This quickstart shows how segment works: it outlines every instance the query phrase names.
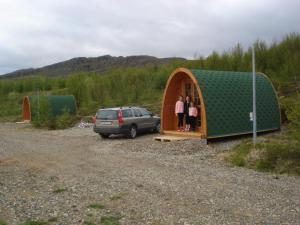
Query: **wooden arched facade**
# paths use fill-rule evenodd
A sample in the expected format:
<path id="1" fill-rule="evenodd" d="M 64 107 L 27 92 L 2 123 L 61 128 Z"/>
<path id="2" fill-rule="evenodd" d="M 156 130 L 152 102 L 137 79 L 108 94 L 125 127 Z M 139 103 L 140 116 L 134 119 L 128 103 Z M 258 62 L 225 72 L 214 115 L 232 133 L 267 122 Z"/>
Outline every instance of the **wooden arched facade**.
<path id="1" fill-rule="evenodd" d="M 192 73 L 188 69 L 182 68 L 178 68 L 171 74 L 167 82 L 166 88 L 165 88 L 162 102 L 161 121 L 161 134 L 167 134 L 169 133 L 174 134 L 174 131 L 177 130 L 177 118 L 174 112 L 174 107 L 179 95 L 185 96 L 190 95 L 191 99 L 195 104 L 198 110 L 198 115 L 196 129 L 195 133 L 190 133 L 194 136 L 197 136 L 205 138 L 207 136 L 206 117 L 205 106 L 201 90 L 199 86 L 197 81 Z"/>
<path id="2" fill-rule="evenodd" d="M 22 112 L 23 116 L 23 120 L 26 121 L 30 121 L 31 119 L 31 114 L 30 101 L 28 96 L 25 96 L 23 99 Z"/>
<path id="3" fill-rule="evenodd" d="M 201 70 L 191 70 L 183 68 L 177 68 L 170 76 L 167 82 L 162 101 L 161 120 L 161 134 L 172 134 L 184 136 L 194 136 L 204 138 L 214 138 L 252 133 L 253 129 L 253 124 L 249 116 L 252 111 L 252 72 L 246 72 L 219 71 Z M 256 73 L 257 118 L 257 132 L 270 131 L 280 129 L 281 120 L 280 113 L 280 109 L 276 92 L 271 82 L 266 75 L 260 73 Z M 195 132 L 177 132 L 177 118 L 175 114 L 175 106 L 177 99 L 181 94 L 184 98 L 188 95 L 195 104 L 198 110 L 198 115 Z"/>

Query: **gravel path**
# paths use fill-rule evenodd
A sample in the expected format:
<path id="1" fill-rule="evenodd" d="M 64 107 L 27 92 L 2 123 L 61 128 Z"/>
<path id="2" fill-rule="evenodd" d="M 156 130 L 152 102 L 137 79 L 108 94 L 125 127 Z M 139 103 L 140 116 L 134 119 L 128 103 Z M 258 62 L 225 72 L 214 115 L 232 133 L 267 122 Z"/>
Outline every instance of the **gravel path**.
<path id="1" fill-rule="evenodd" d="M 240 224 L 300 224 L 300 181 L 299 177 L 279 176 L 277 180 L 272 174 L 259 173 L 248 169 L 232 167 L 228 165 L 218 157 L 218 153 L 224 151 L 224 146 L 232 146 L 232 143 L 218 144 L 207 146 L 198 142 L 190 142 L 184 141 L 173 143 L 153 141 L 154 134 L 143 135 L 134 140 L 129 140 L 121 136 L 116 136 L 107 140 L 103 140 L 89 128 L 80 129 L 76 128 L 58 131 L 35 130 L 28 125 L 1 123 L 0 128 L 0 218 L 6 220 L 8 224 L 17 225 L 21 224 L 28 220 L 50 221 L 47 224 L 100 224 L 101 218 L 109 216 L 122 224 L 135 225 L 147 224 L 156 225 Z M 99 204 L 91 208 L 91 204 Z"/>

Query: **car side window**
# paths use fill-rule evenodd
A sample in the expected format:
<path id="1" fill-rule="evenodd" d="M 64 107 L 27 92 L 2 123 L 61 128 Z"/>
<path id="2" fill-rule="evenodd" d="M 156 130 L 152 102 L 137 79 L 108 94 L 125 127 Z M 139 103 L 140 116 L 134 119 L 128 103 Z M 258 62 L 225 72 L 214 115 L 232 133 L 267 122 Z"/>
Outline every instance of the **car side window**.
<path id="1" fill-rule="evenodd" d="M 135 109 L 134 110 L 134 116 L 137 117 L 141 117 L 142 115 L 143 114 L 139 111 L 141 110 Z"/>
<path id="2" fill-rule="evenodd" d="M 124 118 L 132 117 L 133 116 L 132 113 L 131 109 L 125 109 L 127 110 L 122 110 L 122 114 Z"/>
<path id="3" fill-rule="evenodd" d="M 151 113 L 145 109 L 141 108 L 140 110 L 142 114 L 142 116 L 149 116 L 147 117 L 151 116 Z"/>

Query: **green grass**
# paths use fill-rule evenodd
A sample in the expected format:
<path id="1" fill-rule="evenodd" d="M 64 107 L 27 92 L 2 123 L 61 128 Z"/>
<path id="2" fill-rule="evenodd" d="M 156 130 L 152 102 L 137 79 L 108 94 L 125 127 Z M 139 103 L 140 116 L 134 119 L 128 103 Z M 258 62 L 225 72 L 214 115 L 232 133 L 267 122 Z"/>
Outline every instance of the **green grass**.
<path id="1" fill-rule="evenodd" d="M 58 220 L 58 218 L 56 217 L 52 217 L 48 219 L 48 222 L 52 223 L 53 222 L 57 222 Z"/>
<path id="2" fill-rule="evenodd" d="M 128 195 L 128 193 L 124 192 L 123 193 L 119 193 L 115 195 L 114 195 L 111 197 L 110 198 L 111 201 L 114 201 L 122 199 L 124 196 Z"/>
<path id="3" fill-rule="evenodd" d="M 119 220 L 123 217 L 119 216 L 103 216 L 102 218 L 101 216 L 100 224 L 103 225 L 120 225 L 120 224 Z"/>
<path id="4" fill-rule="evenodd" d="M 27 220 L 26 222 L 21 225 L 47 225 L 48 223 L 44 221 L 37 221 L 31 220 Z"/>
<path id="5" fill-rule="evenodd" d="M 55 194 L 65 192 L 69 189 L 65 188 L 58 188 L 54 190 L 53 193 L 57 193 Z"/>
<path id="6" fill-rule="evenodd" d="M 89 221 L 84 221 L 83 225 L 95 225 L 93 222 Z"/>
<path id="7" fill-rule="evenodd" d="M 242 167 L 246 166 L 246 157 L 249 153 L 251 149 L 252 145 L 251 143 L 245 142 L 235 147 L 234 152 L 231 156 L 230 160 L 232 164 L 233 164 L 237 166 Z"/>
<path id="8" fill-rule="evenodd" d="M 228 159 L 233 165 L 243 167 L 251 168 L 260 171 L 267 172 L 271 172 L 281 174 L 283 173 L 296 175 L 300 175 L 300 139 L 297 138 L 300 132 L 298 131 L 290 131 L 282 134 L 264 138 L 254 148 L 251 141 L 247 141 L 235 147 L 231 152 Z"/>
<path id="9" fill-rule="evenodd" d="M 106 207 L 104 205 L 97 203 L 93 203 L 88 206 L 89 208 L 98 209 L 103 209 Z"/>
<path id="10" fill-rule="evenodd" d="M 7 222 L 3 219 L 0 218 L 0 225 L 7 225 Z"/>

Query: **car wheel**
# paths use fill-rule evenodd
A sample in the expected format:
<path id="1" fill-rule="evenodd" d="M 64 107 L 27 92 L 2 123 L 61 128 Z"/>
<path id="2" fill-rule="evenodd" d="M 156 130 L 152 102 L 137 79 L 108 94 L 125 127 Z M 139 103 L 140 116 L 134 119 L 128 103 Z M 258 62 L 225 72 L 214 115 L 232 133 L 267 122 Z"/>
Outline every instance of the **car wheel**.
<path id="1" fill-rule="evenodd" d="M 154 128 L 153 131 L 159 133 L 160 133 L 160 123 L 158 122 Z"/>
<path id="2" fill-rule="evenodd" d="M 99 133 L 100 136 L 105 139 L 108 138 L 110 134 L 107 134 Z"/>
<path id="3" fill-rule="evenodd" d="M 129 131 L 127 136 L 129 136 L 127 137 L 133 139 L 136 138 L 137 134 L 137 130 L 136 125 L 135 127 L 134 125 L 130 127 Z"/>

